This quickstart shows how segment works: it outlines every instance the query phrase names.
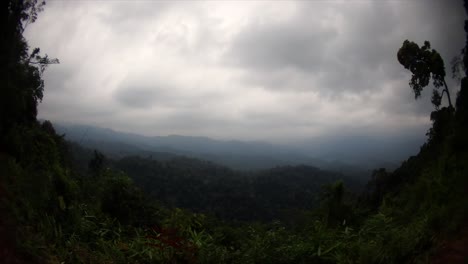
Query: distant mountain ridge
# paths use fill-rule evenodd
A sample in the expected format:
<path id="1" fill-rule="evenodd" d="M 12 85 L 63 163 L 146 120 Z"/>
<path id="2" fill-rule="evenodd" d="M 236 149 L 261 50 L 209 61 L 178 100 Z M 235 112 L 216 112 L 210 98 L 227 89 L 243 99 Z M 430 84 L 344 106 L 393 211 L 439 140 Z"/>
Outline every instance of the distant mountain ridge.
<path id="1" fill-rule="evenodd" d="M 65 135 L 66 139 L 72 141 L 89 148 L 94 148 L 99 150 L 110 157 L 121 158 L 126 156 L 137 155 L 144 157 L 151 157 L 155 159 L 167 159 L 177 156 L 184 156 L 208 160 L 236 169 L 247 170 L 256 170 L 288 165 L 310 165 L 323 169 L 341 172 L 346 174 L 368 176 L 370 169 L 375 167 L 365 167 L 348 163 L 344 158 L 326 156 L 327 148 L 323 147 L 323 158 L 316 155 L 311 155 L 305 150 L 297 147 L 278 145 L 257 141 L 245 142 L 247 141 L 231 140 L 226 141 L 211 139 L 206 137 L 173 135 L 165 136 L 144 136 L 130 133 L 120 132 L 107 128 L 102 128 L 94 126 L 60 123 L 54 123 L 57 132 Z M 373 161 L 369 159 L 374 164 L 383 165 L 389 169 L 398 165 L 391 162 L 381 161 Z M 321 145 L 317 152 L 322 152 Z"/>
<path id="2" fill-rule="evenodd" d="M 247 142 L 235 140 L 224 141 L 211 139 L 206 137 L 180 136 L 179 135 L 159 136 L 155 136 L 151 137 L 128 133 L 118 132 L 111 129 L 85 125 L 71 125 L 60 123 L 53 123 L 58 133 L 65 134 L 66 139 L 80 144 L 87 147 L 96 148 L 111 156 L 118 157 L 139 154 L 144 154 L 151 155 L 157 153 L 161 153 L 181 155 L 206 159 L 221 163 L 233 167 L 243 167 L 247 169 L 254 169 L 267 168 L 279 165 L 285 165 L 305 163 L 310 164 L 313 162 L 318 163 L 321 162 L 297 151 L 282 146 L 278 146 L 262 142 Z"/>

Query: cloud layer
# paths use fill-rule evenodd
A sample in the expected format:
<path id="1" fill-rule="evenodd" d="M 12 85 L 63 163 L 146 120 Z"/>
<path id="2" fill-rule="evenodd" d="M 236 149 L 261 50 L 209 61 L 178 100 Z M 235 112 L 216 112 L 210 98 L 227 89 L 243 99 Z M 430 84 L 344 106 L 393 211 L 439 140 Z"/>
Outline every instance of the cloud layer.
<path id="1" fill-rule="evenodd" d="M 39 107 L 40 117 L 53 120 L 91 124 L 147 135 L 175 134 L 205 136 L 224 139 L 265 140 L 280 142 L 290 142 L 348 134 L 370 136 L 402 137 L 414 132 L 423 135 L 429 124 L 429 114 L 432 109 L 429 99 L 429 88 L 417 102 L 408 85 L 410 75 L 397 62 L 396 53 L 404 40 L 409 39 L 421 43 L 427 39 L 442 55 L 449 71 L 451 58 L 459 53 L 463 43 L 463 25 L 464 15 L 461 1 L 289 1 L 230 2 L 90 1 L 50 1 L 36 23 L 27 28 L 27 37 L 31 46 L 38 46 L 52 57 L 60 58 L 61 65 L 50 67 L 45 74 L 46 88 L 44 101 Z M 456 90 L 456 82 L 450 81 L 451 86 Z"/>

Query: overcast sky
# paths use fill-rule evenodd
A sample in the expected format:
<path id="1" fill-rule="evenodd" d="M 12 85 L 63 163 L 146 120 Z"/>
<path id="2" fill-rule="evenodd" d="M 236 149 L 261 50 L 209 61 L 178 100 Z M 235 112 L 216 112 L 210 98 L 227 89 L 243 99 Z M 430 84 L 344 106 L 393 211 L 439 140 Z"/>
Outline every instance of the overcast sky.
<path id="1" fill-rule="evenodd" d="M 171 134 L 205 136 L 222 139 L 258 140 L 283 142 L 348 134 L 367 136 L 401 137 L 417 133 L 422 139 L 430 123 L 429 116 L 432 109 L 429 88 L 417 102 L 408 83 L 411 75 L 397 61 L 396 54 L 405 38 L 421 44 L 427 39 L 442 54 L 450 78 L 450 61 L 464 45 L 463 21 L 465 16 L 461 0 L 341 1 L 312 1 L 176 1 L 170 2 L 148 1 L 49 1 L 36 22 L 28 27 L 26 35 L 31 47 L 40 47 L 42 52 L 60 59 L 60 64 L 49 67 L 44 75 L 46 85 L 44 99 L 39 108 L 39 118 L 100 126 L 147 135 L 166 135 Z M 455 82 L 450 81 L 453 98 L 457 89 Z"/>

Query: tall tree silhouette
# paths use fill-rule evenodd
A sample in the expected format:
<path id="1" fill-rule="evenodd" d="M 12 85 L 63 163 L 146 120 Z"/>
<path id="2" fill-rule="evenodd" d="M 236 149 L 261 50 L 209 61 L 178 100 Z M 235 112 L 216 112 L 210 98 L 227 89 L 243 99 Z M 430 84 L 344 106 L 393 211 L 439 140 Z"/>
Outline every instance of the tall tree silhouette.
<path id="1" fill-rule="evenodd" d="M 468 20 L 465 20 L 464 28 L 466 33 L 466 37 L 465 46 L 462 50 L 464 68 L 465 77 L 461 81 L 461 86 L 456 102 L 457 110 L 457 114 L 459 119 L 464 125 L 468 125 L 468 68 L 468 51 L 467 53 L 468 47 Z M 464 0 L 464 5 L 466 13 L 468 14 L 468 0 Z"/>
<path id="2" fill-rule="evenodd" d="M 1 69 L 0 74 L 0 80 L 2 80 L 0 101 L 0 135 L 3 135 L 9 128 L 15 124 L 27 124 L 36 121 L 37 109 L 37 105 L 42 99 L 43 95 L 44 83 L 41 76 L 46 67 L 50 64 L 58 63 L 58 59 L 51 59 L 46 55 L 41 57 L 39 48 L 35 48 L 32 52 L 29 52 L 29 47 L 23 35 L 25 28 L 36 20 L 39 12 L 42 11 L 45 1 L 31 0 L 2 0 L 0 6 L 0 65 Z"/>
<path id="3" fill-rule="evenodd" d="M 432 77 L 434 88 L 431 101 L 438 110 L 445 91 L 447 95 L 450 108 L 453 108 L 449 90 L 445 78 L 446 73 L 443 59 L 436 50 L 432 49 L 429 41 L 425 41 L 423 46 L 419 47 L 419 45 L 406 39 L 398 52 L 397 56 L 399 63 L 403 65 L 406 69 L 410 70 L 413 74 L 409 83 L 415 94 L 415 99 L 421 96 L 421 91 L 428 85 Z M 442 86 L 444 88 L 440 94 L 439 90 Z"/>

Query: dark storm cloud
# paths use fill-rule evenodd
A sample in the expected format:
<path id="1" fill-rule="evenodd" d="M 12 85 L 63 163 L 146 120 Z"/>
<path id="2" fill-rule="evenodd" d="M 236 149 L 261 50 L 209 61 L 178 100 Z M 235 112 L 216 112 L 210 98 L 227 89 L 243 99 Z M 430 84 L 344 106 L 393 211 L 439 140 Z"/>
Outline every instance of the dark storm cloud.
<path id="1" fill-rule="evenodd" d="M 260 1 L 256 2 L 148 1 L 51 1 L 44 12 L 26 33 L 32 46 L 39 46 L 52 57 L 58 57 L 63 64 L 51 66 L 44 75 L 46 83 L 45 98 L 39 109 L 41 117 L 61 121 L 88 123 L 149 135 L 167 134 L 206 135 L 211 137 L 291 141 L 320 135 L 322 140 L 335 131 L 350 131 L 368 136 L 394 132 L 395 137 L 405 137 L 408 131 L 425 131 L 429 124 L 429 114 L 433 108 L 430 103 L 430 87 L 423 92 L 423 96 L 417 102 L 408 83 L 411 75 L 396 61 L 396 53 L 404 40 L 409 39 L 420 44 L 427 39 L 443 57 L 450 77 L 450 59 L 458 54 L 464 42 L 463 25 L 464 15 L 461 1 L 401 1 Z M 454 98 L 457 83 L 447 78 Z"/>
<path id="2" fill-rule="evenodd" d="M 367 72 L 370 68 L 374 71 L 383 58 L 388 61 L 388 54 L 382 54 L 381 47 L 377 47 L 381 43 L 385 43 L 384 37 L 387 36 L 387 26 L 371 26 L 382 23 L 375 23 L 375 18 L 383 14 L 375 14 L 376 9 L 386 10 L 387 3 L 377 4 L 366 2 L 351 2 L 331 13 L 330 9 L 337 4 L 328 5 L 323 3 L 319 4 L 315 2 L 300 2 L 294 15 L 289 19 L 271 23 L 255 23 L 239 33 L 235 38 L 227 55 L 234 61 L 251 71 L 255 71 L 255 74 L 246 74 L 256 76 L 254 80 L 264 79 L 266 88 L 275 89 L 279 87 L 285 89 L 294 89 L 298 86 L 285 85 L 289 78 L 283 74 L 290 68 L 288 76 L 302 75 L 318 79 L 317 89 L 321 89 L 325 92 L 348 89 L 355 89 L 359 90 L 368 88 Z M 272 76 L 279 75 L 283 81 L 278 80 L 277 86 L 271 82 Z M 346 16 L 352 17 L 341 24 L 339 19 Z M 309 89 L 313 82 L 308 79 L 308 85 L 304 85 L 303 89 Z M 393 21 L 380 21 L 385 25 Z M 379 58 L 373 58 L 376 53 Z M 320 14 L 323 10 L 324 14 Z"/>
<path id="3" fill-rule="evenodd" d="M 324 27 L 305 26 L 305 21 L 297 21 L 293 20 L 286 23 L 263 24 L 255 22 L 246 30 L 241 32 L 231 44 L 232 48 L 229 55 L 233 62 L 249 68 L 254 68 L 262 70 L 266 72 L 291 67 L 301 70 L 313 71 L 319 69 L 324 62 L 325 57 L 323 53 L 327 46 L 327 42 L 331 41 L 336 35 L 335 29 Z M 299 26 L 304 24 L 304 27 Z"/>
<path id="4" fill-rule="evenodd" d="M 290 19 L 269 23 L 260 23 L 254 22 L 238 33 L 231 44 L 231 48 L 227 53 L 229 63 L 233 61 L 246 70 L 243 80 L 273 90 L 296 89 L 312 89 L 324 95 L 335 97 L 345 93 L 380 92 L 384 84 L 407 77 L 396 59 L 396 52 L 405 38 L 410 38 L 422 44 L 422 40 L 429 39 L 446 58 L 446 64 L 458 51 L 463 42 L 463 33 L 462 28 L 464 16 L 460 3 L 452 1 L 420 1 L 351 1 L 344 3 L 320 3 L 303 1 L 298 3 L 297 11 Z M 302 82 L 294 81 L 300 74 Z M 319 17 L 318 22 L 313 16 Z M 335 7 L 334 12 L 330 12 Z"/>

